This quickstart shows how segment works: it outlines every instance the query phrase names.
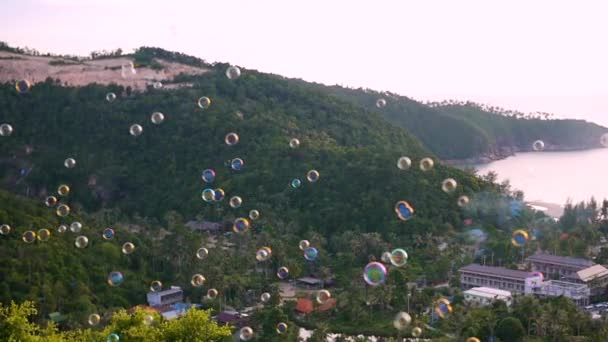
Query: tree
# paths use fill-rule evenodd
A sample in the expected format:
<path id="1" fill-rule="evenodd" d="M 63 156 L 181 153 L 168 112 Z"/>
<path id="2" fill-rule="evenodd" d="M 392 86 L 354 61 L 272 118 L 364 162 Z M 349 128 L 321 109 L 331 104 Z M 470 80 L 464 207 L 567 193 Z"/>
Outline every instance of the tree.
<path id="1" fill-rule="evenodd" d="M 500 321 L 496 329 L 496 336 L 503 341 L 510 341 L 514 342 L 521 341 L 525 333 L 524 328 L 520 320 L 514 317 L 507 317 Z"/>
<path id="2" fill-rule="evenodd" d="M 160 338 L 156 339 L 158 341 L 170 341 L 191 342 L 202 341 L 221 341 L 223 338 L 231 336 L 231 332 L 230 327 L 225 326 L 221 327 L 211 320 L 209 311 L 191 309 L 183 316 L 175 320 L 164 322 L 161 327 Z"/>

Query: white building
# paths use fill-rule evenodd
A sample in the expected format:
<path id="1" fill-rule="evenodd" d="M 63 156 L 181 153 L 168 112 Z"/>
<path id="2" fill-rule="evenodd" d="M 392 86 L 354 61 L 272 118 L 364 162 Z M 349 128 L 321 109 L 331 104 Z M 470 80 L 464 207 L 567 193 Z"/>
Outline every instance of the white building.
<path id="1" fill-rule="evenodd" d="M 147 300 L 150 306 L 154 307 L 172 304 L 184 301 L 183 300 L 183 291 L 180 287 L 176 286 L 172 286 L 169 289 L 157 292 L 151 292 L 147 293 Z"/>
<path id="2" fill-rule="evenodd" d="M 475 287 L 470 289 L 463 292 L 465 299 L 465 301 L 475 305 L 481 306 L 490 305 L 493 301 L 500 300 L 505 302 L 507 306 L 510 306 L 512 297 L 511 292 L 503 290 L 493 288 L 485 287 Z"/>
<path id="3" fill-rule="evenodd" d="M 570 282 L 553 280 L 545 281 L 539 284 L 539 286 L 533 288 L 533 293 L 540 297 L 552 297 L 563 296 L 569 298 L 580 306 L 584 306 L 588 305 L 591 292 L 587 285 Z"/>

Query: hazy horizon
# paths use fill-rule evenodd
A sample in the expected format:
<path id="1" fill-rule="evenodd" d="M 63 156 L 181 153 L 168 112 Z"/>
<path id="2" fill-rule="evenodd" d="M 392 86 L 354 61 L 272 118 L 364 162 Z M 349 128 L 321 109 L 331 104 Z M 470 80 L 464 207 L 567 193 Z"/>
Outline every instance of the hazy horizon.
<path id="1" fill-rule="evenodd" d="M 204 2 L 180 0 L 169 2 L 135 0 L 126 3 L 116 0 L 24 0 L 8 2 L 0 6 L 1 39 L 14 46 L 29 47 L 45 52 L 86 55 L 95 50 L 122 48 L 127 53 L 140 46 L 155 46 L 196 56 L 211 62 L 227 62 L 258 70 L 316 82 L 395 92 L 421 101 L 450 99 L 467 100 L 527 112 L 541 111 L 554 113 L 557 117 L 579 118 L 608 126 L 608 88 L 605 81 L 608 77 L 608 47 L 600 43 L 608 29 L 608 21 L 602 20 L 608 4 L 598 1 L 573 4 L 560 1 L 514 1 L 497 5 L 481 1 L 429 1 L 424 3 L 379 1 L 369 5 L 355 1 L 330 3 L 310 1 L 303 5 L 271 1 L 250 2 L 244 1 Z"/>

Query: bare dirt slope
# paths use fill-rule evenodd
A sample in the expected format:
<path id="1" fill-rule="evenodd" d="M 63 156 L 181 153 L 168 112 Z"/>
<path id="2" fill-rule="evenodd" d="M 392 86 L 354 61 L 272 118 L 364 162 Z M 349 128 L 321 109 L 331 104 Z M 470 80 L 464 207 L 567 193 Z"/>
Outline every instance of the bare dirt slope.
<path id="1" fill-rule="evenodd" d="M 136 68 L 136 74 L 128 73 L 124 78 L 121 70 L 121 66 L 130 64 L 131 58 L 121 57 L 77 62 L 72 60 L 55 57 L 31 56 L 0 51 L 0 83 L 9 82 L 22 79 L 26 79 L 32 83 L 42 82 L 49 77 L 61 80 L 61 82 L 73 86 L 83 86 L 91 83 L 108 84 L 113 83 L 125 86 L 130 86 L 135 90 L 142 90 L 153 81 L 171 81 L 176 76 L 182 73 L 189 75 L 195 75 L 205 73 L 207 69 L 161 60 L 156 61 L 164 66 L 164 70 L 154 70 L 146 67 Z M 173 87 L 181 85 L 170 85 Z"/>

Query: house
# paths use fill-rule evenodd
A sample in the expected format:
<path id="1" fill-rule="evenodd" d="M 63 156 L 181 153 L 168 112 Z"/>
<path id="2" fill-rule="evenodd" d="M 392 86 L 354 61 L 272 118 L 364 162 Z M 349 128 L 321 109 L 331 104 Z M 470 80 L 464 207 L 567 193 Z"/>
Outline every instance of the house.
<path id="1" fill-rule="evenodd" d="M 215 319 L 218 324 L 231 325 L 241 328 L 247 325 L 249 321 L 249 316 L 246 314 L 242 314 L 235 311 L 222 311 Z"/>
<path id="2" fill-rule="evenodd" d="M 576 258 L 552 255 L 544 253 L 537 253 L 525 259 L 531 265 L 532 271 L 542 272 L 546 278 L 555 279 L 559 279 L 577 272 L 583 269 L 593 266 L 593 262 L 589 260 L 581 258 Z"/>
<path id="3" fill-rule="evenodd" d="M 498 267 L 475 264 L 470 264 L 459 269 L 461 286 L 465 290 L 476 287 L 487 287 L 509 291 L 513 293 L 525 293 L 527 279 L 536 277 L 530 272 L 509 269 L 502 267 Z"/>
<path id="4" fill-rule="evenodd" d="M 172 304 L 182 302 L 184 297 L 184 293 L 181 287 L 175 286 L 171 286 L 171 288 L 162 291 L 154 292 L 147 292 L 147 300 L 150 306 L 154 307 Z"/>
<path id="5" fill-rule="evenodd" d="M 483 287 L 475 287 L 470 289 L 463 292 L 465 301 L 470 303 L 474 305 L 483 306 L 488 305 L 497 300 L 500 300 L 506 303 L 507 307 L 511 305 L 512 296 L 510 292 L 508 291 L 493 288 Z"/>
<path id="6" fill-rule="evenodd" d="M 605 293 L 608 285 L 608 269 L 601 265 L 593 265 L 593 266 L 586 268 L 580 270 L 574 273 L 568 275 L 562 278 L 562 280 L 574 283 L 580 284 L 584 284 L 588 286 L 591 292 L 591 297 L 596 297 L 601 295 Z"/>
<path id="7" fill-rule="evenodd" d="M 300 314 L 306 315 L 311 313 L 314 311 L 321 312 L 325 312 L 331 310 L 336 307 L 338 301 L 334 298 L 330 298 L 323 304 L 319 305 L 315 308 L 314 304 L 312 300 L 308 298 L 299 298 L 296 305 L 295 311 Z"/>
<path id="8" fill-rule="evenodd" d="M 323 281 L 319 279 L 312 277 L 304 277 L 296 279 L 296 286 L 308 289 L 319 289 L 323 288 Z"/>

